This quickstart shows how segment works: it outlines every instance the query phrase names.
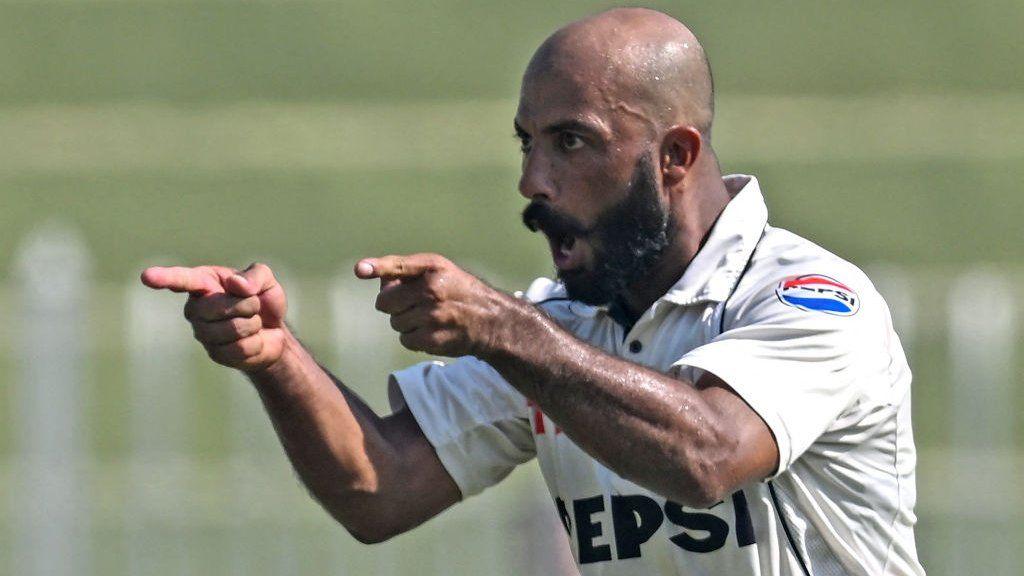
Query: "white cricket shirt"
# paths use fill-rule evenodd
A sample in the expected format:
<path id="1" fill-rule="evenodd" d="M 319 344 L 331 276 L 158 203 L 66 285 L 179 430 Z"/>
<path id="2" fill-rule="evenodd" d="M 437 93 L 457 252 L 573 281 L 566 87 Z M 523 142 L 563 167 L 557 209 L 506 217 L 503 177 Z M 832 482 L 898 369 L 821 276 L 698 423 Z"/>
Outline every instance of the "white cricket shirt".
<path id="1" fill-rule="evenodd" d="M 583 575 L 921 575 L 914 542 L 915 450 L 911 427 L 910 394 L 911 374 L 884 301 L 861 270 L 798 235 L 767 225 L 767 210 L 756 179 L 736 174 L 725 179 L 733 196 L 704 244 L 679 281 L 626 332 L 605 309 L 569 301 L 561 285 L 545 279 L 536 280 L 524 296 L 540 305 L 566 330 L 613 355 L 695 382 L 706 371 L 723 379 L 763 418 L 776 438 L 780 454 L 778 470 L 768 479 L 745 486 L 710 509 L 690 509 L 618 476 L 578 447 L 487 364 L 470 356 L 448 363 L 424 362 L 393 374 L 391 390 L 394 409 L 407 404 L 465 498 L 499 482 L 517 465 L 536 456 Z"/>

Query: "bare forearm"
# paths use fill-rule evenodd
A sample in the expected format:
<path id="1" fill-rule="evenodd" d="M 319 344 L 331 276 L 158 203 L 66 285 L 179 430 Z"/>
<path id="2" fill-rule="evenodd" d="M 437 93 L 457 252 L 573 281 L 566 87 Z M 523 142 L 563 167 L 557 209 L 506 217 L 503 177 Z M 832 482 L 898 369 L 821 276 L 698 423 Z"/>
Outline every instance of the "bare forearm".
<path id="1" fill-rule="evenodd" d="M 581 448 L 624 477 L 684 503 L 701 504 L 717 499 L 718 492 L 709 469 L 717 466 L 717 459 L 726 440 L 717 432 L 715 414 L 691 383 L 676 379 L 614 357 L 577 339 L 532 306 L 514 306 L 509 336 L 496 339 L 497 349 L 486 358 L 511 384 L 537 403 Z"/>
<path id="2" fill-rule="evenodd" d="M 765 423 L 724 381 L 705 373 L 697 384 L 678 380 L 609 355 L 575 338 L 530 303 L 497 291 L 439 255 L 419 254 L 365 259 L 356 266 L 362 278 L 381 278 L 383 286 L 376 303 L 378 309 L 391 315 L 391 323 L 406 348 L 444 356 L 475 356 L 489 362 L 518 390 L 536 402 L 583 449 L 621 475 L 687 505 L 712 504 L 728 490 L 769 475 L 778 456 L 777 446 Z"/>
<path id="3" fill-rule="evenodd" d="M 288 299 L 268 266 L 255 264 L 241 271 L 219 266 L 147 268 L 140 278 L 148 287 L 190 293 L 184 312 L 196 338 L 213 361 L 248 373 L 259 393 L 281 441 L 297 473 L 315 498 L 358 539 L 369 542 L 383 540 L 423 522 L 459 499 L 460 492 L 407 408 L 382 418 L 319 365 L 293 335 L 285 323 Z"/>
<path id="4" fill-rule="evenodd" d="M 395 467 L 396 457 L 383 434 L 383 421 L 353 393 L 334 380 L 289 333 L 281 359 L 264 370 L 249 374 L 263 402 L 286 452 L 300 478 L 311 492 L 334 517 L 351 529 L 368 516 L 374 516 L 370 507 L 378 505 L 374 498 L 381 492 L 381 472 Z"/>

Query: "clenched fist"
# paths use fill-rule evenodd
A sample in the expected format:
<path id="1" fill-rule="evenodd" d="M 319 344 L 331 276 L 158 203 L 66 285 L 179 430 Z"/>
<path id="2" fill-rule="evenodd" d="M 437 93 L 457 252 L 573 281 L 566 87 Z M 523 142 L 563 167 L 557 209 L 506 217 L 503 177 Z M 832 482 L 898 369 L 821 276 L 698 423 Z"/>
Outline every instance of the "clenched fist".
<path id="1" fill-rule="evenodd" d="M 416 254 L 405 256 L 389 256 L 360 260 L 355 267 L 355 274 L 362 279 L 380 278 L 381 288 L 375 304 L 377 309 L 390 315 L 392 328 L 400 333 L 400 342 L 408 349 L 452 357 L 470 355 L 485 357 L 506 342 L 513 331 L 511 322 L 524 305 L 516 299 L 491 287 L 443 257 L 435 254 Z"/>
<path id="2" fill-rule="evenodd" d="M 284 347 L 286 332 L 284 322 L 287 306 L 285 293 L 268 266 L 256 263 L 241 271 L 219 266 L 181 267 L 151 267 L 142 272 L 141 279 L 145 285 L 155 289 L 168 289 L 175 292 L 189 292 L 189 297 L 184 308 L 185 318 L 191 323 L 195 337 L 205 348 L 211 359 L 223 365 L 245 371 L 256 371 L 271 365 L 281 357 Z"/>

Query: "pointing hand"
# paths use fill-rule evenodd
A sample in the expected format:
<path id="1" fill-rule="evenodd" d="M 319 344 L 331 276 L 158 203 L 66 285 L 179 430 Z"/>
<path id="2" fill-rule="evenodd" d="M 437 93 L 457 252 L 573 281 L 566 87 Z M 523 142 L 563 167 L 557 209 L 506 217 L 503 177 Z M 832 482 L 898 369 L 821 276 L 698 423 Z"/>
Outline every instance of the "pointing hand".
<path id="1" fill-rule="evenodd" d="M 226 366 L 246 371 L 256 371 L 271 365 L 281 357 L 284 347 L 286 328 L 284 324 L 287 302 L 283 288 L 278 283 L 269 267 L 256 263 L 241 271 L 219 266 L 181 267 L 148 267 L 141 275 L 142 283 L 151 288 L 190 293 L 184 308 L 185 318 L 191 323 L 195 337 L 205 348 L 211 359 Z"/>
<path id="2" fill-rule="evenodd" d="M 380 278 L 381 288 L 375 308 L 390 315 L 392 328 L 400 333 L 400 342 L 408 349 L 451 357 L 467 355 L 485 356 L 502 342 L 508 327 L 509 314 L 518 303 L 516 299 L 493 288 L 443 257 L 435 254 L 417 254 L 404 256 L 388 256 L 360 260 L 355 267 L 356 276 L 363 279 Z"/>

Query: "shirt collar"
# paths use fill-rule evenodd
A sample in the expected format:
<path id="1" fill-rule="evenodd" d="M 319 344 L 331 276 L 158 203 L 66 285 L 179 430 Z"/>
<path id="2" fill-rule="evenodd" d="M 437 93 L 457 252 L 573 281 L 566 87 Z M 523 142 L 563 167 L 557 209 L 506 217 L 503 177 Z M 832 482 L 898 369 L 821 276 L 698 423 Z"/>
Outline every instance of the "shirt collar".
<path id="1" fill-rule="evenodd" d="M 727 175 L 723 179 L 730 189 L 740 188 L 720 215 L 706 241 L 687 267 L 679 281 L 659 299 L 683 306 L 705 301 L 721 302 L 728 298 L 747 264 L 767 224 L 767 208 L 757 180 L 753 175 Z"/>

